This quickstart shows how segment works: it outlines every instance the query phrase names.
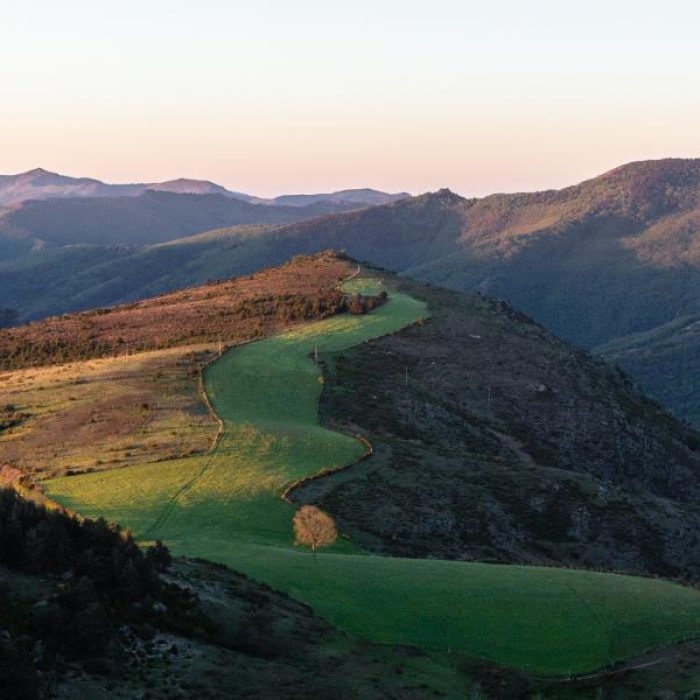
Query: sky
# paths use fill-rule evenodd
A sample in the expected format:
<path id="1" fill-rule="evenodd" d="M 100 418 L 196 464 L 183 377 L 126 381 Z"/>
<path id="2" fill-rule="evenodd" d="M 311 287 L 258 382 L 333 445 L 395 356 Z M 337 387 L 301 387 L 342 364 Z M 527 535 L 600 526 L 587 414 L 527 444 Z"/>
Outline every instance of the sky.
<path id="1" fill-rule="evenodd" d="M 114 182 L 159 181 L 180 177 L 209 179 L 236 190 L 264 196 L 363 187 L 416 193 L 448 187 L 466 196 L 566 186 L 632 160 L 672 156 L 700 157 L 700 2 L 665 1 L 433 0 L 343 0 L 246 0 L 60 0 L 0 0 L 0 173 L 11 174 L 37 167 Z"/>

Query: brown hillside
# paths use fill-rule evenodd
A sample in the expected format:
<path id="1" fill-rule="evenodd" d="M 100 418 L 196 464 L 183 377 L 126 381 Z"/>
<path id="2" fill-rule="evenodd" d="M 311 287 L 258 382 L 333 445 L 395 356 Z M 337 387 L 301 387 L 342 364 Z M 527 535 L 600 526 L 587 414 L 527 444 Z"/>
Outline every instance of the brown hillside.
<path id="1" fill-rule="evenodd" d="M 322 254 L 298 259 L 280 267 L 261 271 L 253 275 L 193 288 L 118 307 L 55 317 L 27 325 L 0 331 L 0 369 L 11 369 L 126 354 L 132 352 L 220 340 L 225 343 L 236 343 L 256 338 L 302 321 L 325 317 L 346 309 L 346 304 L 337 284 L 356 269 L 349 261 L 332 254 Z"/>
<path id="2" fill-rule="evenodd" d="M 199 379 L 203 366 L 217 357 L 215 344 L 189 346 L 143 353 L 127 357 L 97 359 L 55 366 L 17 370 L 0 374 L 0 469 L 3 464 L 19 474 L 25 484 L 53 476 L 109 469 L 207 452 L 217 433 L 218 424 L 203 401 Z"/>

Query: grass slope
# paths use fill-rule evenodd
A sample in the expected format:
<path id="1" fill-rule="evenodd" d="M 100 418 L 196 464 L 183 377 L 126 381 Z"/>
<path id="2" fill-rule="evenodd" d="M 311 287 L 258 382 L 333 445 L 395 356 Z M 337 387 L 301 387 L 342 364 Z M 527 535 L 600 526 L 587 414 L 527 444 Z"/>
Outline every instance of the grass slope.
<path id="1" fill-rule="evenodd" d="M 278 497 L 292 480 L 355 461 L 364 451 L 359 442 L 318 425 L 317 406 L 321 388 L 320 377 L 309 356 L 315 347 L 327 354 L 397 330 L 427 315 L 425 305 L 406 295 L 393 293 L 389 303 L 367 316 L 338 316 L 270 339 L 234 349 L 209 368 L 206 379 L 213 406 L 224 421 L 224 432 L 216 450 L 208 456 L 51 481 L 46 486 L 51 496 L 86 515 L 100 515 L 130 527 L 142 538 L 163 538 L 176 553 L 201 556 L 233 566 L 311 605 L 319 614 L 343 628 L 381 642 L 411 643 L 431 650 L 451 649 L 543 674 L 581 672 L 690 636 L 700 631 L 700 597 L 695 591 L 662 581 L 564 570 L 369 556 L 354 552 L 351 544 L 342 541 L 333 552 L 314 557 L 291 547 L 291 507 Z"/>
<path id="2" fill-rule="evenodd" d="M 216 345 L 190 345 L 166 350 L 139 353 L 128 357 L 109 358 L 0 373 L 0 460 L 32 477 L 45 478 L 61 476 L 65 470 L 80 471 L 102 470 L 171 459 L 195 453 L 205 454 L 211 447 L 217 426 L 200 397 L 195 376 L 202 363 L 216 356 Z"/>
<path id="3" fill-rule="evenodd" d="M 102 474 L 83 480 L 76 477 L 47 483 L 50 494 L 81 513 L 99 515 L 124 523 L 142 535 L 175 541 L 192 536 L 198 541 L 221 537 L 289 546 L 291 508 L 279 498 L 285 488 L 293 480 L 356 461 L 364 453 L 364 446 L 354 438 L 320 427 L 316 410 L 321 389 L 320 374 L 308 355 L 317 347 L 320 352 L 330 352 L 397 330 L 425 315 L 425 305 L 407 296 L 395 293 L 389 303 L 367 316 L 340 315 L 257 343 L 240 346 L 207 369 L 205 377 L 212 405 L 225 422 L 225 429 L 216 449 L 207 457 L 168 461 L 149 467 Z"/>

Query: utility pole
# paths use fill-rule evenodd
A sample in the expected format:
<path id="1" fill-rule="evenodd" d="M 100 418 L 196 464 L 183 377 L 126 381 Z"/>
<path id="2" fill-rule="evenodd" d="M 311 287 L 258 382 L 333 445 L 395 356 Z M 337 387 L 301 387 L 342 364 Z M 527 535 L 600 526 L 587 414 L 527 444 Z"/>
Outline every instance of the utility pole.
<path id="1" fill-rule="evenodd" d="M 221 356 L 222 354 L 223 348 L 222 341 L 222 337 L 220 334 L 218 337 L 218 355 Z"/>

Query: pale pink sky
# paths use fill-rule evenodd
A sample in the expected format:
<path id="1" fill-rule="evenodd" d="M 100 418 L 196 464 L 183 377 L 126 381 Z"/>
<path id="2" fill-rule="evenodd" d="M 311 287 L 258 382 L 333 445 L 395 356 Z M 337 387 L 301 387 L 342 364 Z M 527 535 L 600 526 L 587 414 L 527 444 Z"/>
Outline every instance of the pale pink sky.
<path id="1" fill-rule="evenodd" d="M 382 0 L 339 3 L 310 0 L 245 3 L 220 0 L 103 3 L 73 0 L 58 3 L 34 1 L 4 9 L 0 30 L 0 65 L 4 66 L 0 98 L 0 173 L 12 173 L 38 167 L 115 182 L 164 180 L 182 176 L 214 180 L 230 188 L 261 195 L 366 186 L 420 192 L 446 186 L 467 195 L 567 185 L 631 160 L 671 156 L 700 157 L 700 54 L 694 32 L 700 23 L 696 2 L 588 2 L 584 3 L 439 0 L 432 2 Z"/>

